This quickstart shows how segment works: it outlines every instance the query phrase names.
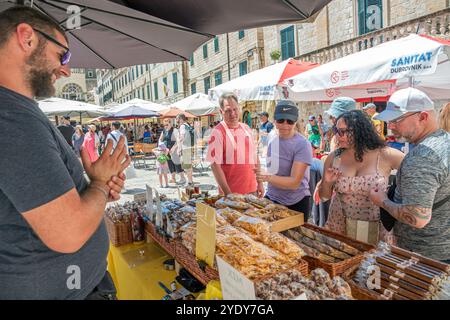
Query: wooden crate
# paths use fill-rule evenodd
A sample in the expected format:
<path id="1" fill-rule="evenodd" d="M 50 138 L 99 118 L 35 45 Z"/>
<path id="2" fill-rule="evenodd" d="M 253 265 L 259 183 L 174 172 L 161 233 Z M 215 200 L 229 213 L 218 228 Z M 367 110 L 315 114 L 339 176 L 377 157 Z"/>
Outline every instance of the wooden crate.
<path id="1" fill-rule="evenodd" d="M 353 267 L 359 265 L 363 261 L 365 253 L 373 250 L 376 248 L 374 246 L 363 242 L 358 241 L 343 235 L 309 224 L 304 224 L 303 227 L 305 227 L 345 243 L 359 250 L 360 254 L 354 256 L 348 259 L 335 263 L 325 262 L 316 258 L 307 256 L 303 257 L 308 263 L 310 272 L 317 268 L 322 268 L 329 273 L 331 277 L 337 276 L 342 274 Z"/>
<path id="2" fill-rule="evenodd" d="M 204 271 L 200 266 L 194 254 L 190 253 L 188 249 L 183 245 L 181 240 L 175 240 L 176 246 L 175 244 L 176 250 L 175 259 L 197 279 L 204 285 L 206 285 L 212 280 L 219 280 L 219 275 L 218 271 L 212 268 L 208 265 L 205 266 Z"/>
<path id="3" fill-rule="evenodd" d="M 302 213 L 298 213 L 289 217 L 285 218 L 275 221 L 269 223 L 271 231 L 276 232 L 280 232 L 304 225 L 304 214 Z"/>
<path id="4" fill-rule="evenodd" d="M 175 242 L 174 240 L 167 237 L 163 234 L 157 231 L 155 226 L 153 223 L 147 222 L 145 226 L 146 233 L 154 240 L 168 253 L 172 256 L 175 257 L 176 253 Z"/>

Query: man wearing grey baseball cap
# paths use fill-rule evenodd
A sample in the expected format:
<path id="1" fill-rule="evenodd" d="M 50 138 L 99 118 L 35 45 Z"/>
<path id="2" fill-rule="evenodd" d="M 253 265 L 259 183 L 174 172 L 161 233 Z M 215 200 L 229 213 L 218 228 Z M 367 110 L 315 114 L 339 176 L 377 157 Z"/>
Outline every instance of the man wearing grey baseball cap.
<path id="1" fill-rule="evenodd" d="M 408 142 L 416 144 L 415 148 L 406 155 L 397 173 L 397 185 L 393 201 L 389 200 L 384 190 L 371 190 L 370 197 L 373 202 L 384 209 L 397 221 L 394 227 L 394 232 L 399 246 L 431 258 L 449 263 L 450 257 L 450 134 L 439 128 L 437 117 L 432 100 L 423 92 L 414 88 L 409 88 L 396 91 L 388 101 L 386 110 L 380 113 L 376 118 L 387 122 L 389 128 L 396 137 L 404 137 Z"/>

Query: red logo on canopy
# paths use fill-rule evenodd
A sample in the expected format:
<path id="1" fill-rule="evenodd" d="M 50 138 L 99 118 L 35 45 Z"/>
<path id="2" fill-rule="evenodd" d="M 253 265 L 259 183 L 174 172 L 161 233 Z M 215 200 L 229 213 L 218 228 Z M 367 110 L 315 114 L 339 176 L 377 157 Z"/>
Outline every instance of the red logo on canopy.
<path id="1" fill-rule="evenodd" d="M 326 95 L 330 98 L 334 97 L 335 93 L 334 89 L 326 89 L 325 91 Z"/>
<path id="2" fill-rule="evenodd" d="M 336 83 L 339 82 L 340 78 L 340 75 L 338 71 L 334 71 L 331 75 L 331 81 L 332 83 Z"/>

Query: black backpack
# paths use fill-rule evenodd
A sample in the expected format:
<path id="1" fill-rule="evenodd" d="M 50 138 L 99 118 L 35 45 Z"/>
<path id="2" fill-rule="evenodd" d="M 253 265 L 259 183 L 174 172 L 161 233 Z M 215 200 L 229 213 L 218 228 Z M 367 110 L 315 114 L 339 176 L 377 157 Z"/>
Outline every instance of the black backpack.
<path id="1" fill-rule="evenodd" d="M 194 128 L 187 123 L 184 124 L 186 132 L 184 138 L 183 145 L 186 147 L 193 147 L 194 145 Z M 188 136 L 189 134 L 189 138 Z"/>
<path id="2" fill-rule="evenodd" d="M 173 126 L 169 131 L 163 130 L 165 131 L 161 134 L 165 135 L 163 136 L 163 140 L 165 144 L 168 149 L 171 149 L 175 143 L 175 141 L 172 141 L 172 135 L 174 130 Z"/>

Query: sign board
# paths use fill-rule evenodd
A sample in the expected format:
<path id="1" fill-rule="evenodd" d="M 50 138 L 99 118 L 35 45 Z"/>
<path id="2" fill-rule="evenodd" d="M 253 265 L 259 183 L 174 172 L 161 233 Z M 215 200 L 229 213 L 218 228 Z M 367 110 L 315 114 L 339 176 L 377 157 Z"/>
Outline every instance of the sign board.
<path id="1" fill-rule="evenodd" d="M 157 210 L 155 220 L 155 226 L 158 227 L 163 227 L 162 211 L 159 194 L 157 190 L 155 190 L 155 196 L 156 206 Z"/>
<path id="2" fill-rule="evenodd" d="M 301 295 L 291 300 L 308 300 L 306 295 L 307 294 L 303 293 Z"/>
<path id="3" fill-rule="evenodd" d="M 145 201 L 146 199 L 146 194 L 145 192 L 141 192 L 141 193 L 134 194 L 133 197 L 133 201 Z"/>
<path id="4" fill-rule="evenodd" d="M 181 191 L 180 192 L 180 187 L 177 187 L 178 199 L 181 200 L 182 200 Z"/>
<path id="5" fill-rule="evenodd" d="M 153 193 L 152 188 L 147 185 L 146 186 L 146 210 L 148 218 L 152 221 L 154 221 L 154 217 L 153 202 Z"/>
<path id="6" fill-rule="evenodd" d="M 196 242 L 196 255 L 197 259 L 205 261 L 208 265 L 212 267 L 214 263 L 215 252 L 216 244 L 216 214 L 215 209 L 207 205 L 201 203 L 197 203 L 196 208 L 197 219 Z"/>
<path id="7" fill-rule="evenodd" d="M 255 290 L 253 282 L 244 276 L 237 270 L 222 259 L 217 255 L 216 259 L 218 267 L 223 298 L 225 300 L 256 300 Z"/>

